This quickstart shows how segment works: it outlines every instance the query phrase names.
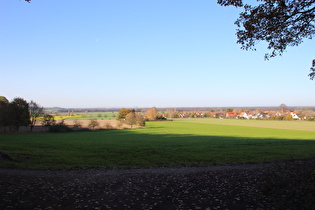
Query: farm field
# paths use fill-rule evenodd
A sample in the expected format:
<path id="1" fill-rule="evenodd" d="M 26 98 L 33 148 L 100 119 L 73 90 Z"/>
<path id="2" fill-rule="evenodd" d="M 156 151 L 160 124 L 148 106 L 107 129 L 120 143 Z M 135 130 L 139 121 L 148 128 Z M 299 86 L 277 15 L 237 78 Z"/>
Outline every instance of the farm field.
<path id="1" fill-rule="evenodd" d="M 177 119 L 180 121 L 192 123 L 203 123 L 210 124 L 231 125 L 245 126 L 256 127 L 270 128 L 281 129 L 298 130 L 311 131 L 315 131 L 315 122 L 307 121 L 285 121 L 263 120 L 250 120 L 228 119 L 222 119 L 210 118 L 204 119 L 206 118 L 194 118 L 190 119 Z"/>
<path id="2" fill-rule="evenodd" d="M 191 166 L 263 162 L 299 159 L 309 159 L 315 157 L 315 132 L 312 128 L 315 124 L 311 122 L 289 122 L 285 125 L 269 121 L 272 128 L 268 128 L 264 125 L 259 126 L 260 121 L 249 121 L 240 125 L 233 125 L 238 122 L 227 120 L 205 119 L 186 119 L 182 120 L 147 122 L 147 128 L 141 129 L 111 130 L 83 132 L 55 133 L 11 134 L 0 134 L 0 153 L 8 155 L 7 160 L 0 162 L 0 167 L 11 168 L 50 169 L 85 168 L 133 168 L 179 166 Z M 307 130 L 298 130 L 300 126 L 310 128 Z M 289 123 L 293 123 L 296 129 L 290 129 Z"/>
<path id="3" fill-rule="evenodd" d="M 117 112 L 75 112 L 71 113 L 71 117 L 67 112 L 62 112 L 64 113 L 57 113 L 57 115 L 55 117 L 56 120 L 63 120 L 61 119 L 68 120 L 81 120 L 98 119 L 115 119 L 117 115 Z"/>

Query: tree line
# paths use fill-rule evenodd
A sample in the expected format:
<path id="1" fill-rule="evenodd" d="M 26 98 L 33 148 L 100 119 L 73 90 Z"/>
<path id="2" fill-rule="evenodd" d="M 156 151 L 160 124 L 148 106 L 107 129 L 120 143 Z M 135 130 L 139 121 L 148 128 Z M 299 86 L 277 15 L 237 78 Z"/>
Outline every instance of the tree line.
<path id="1" fill-rule="evenodd" d="M 44 110 L 44 108 L 40 106 L 40 105 L 33 101 L 28 102 L 22 98 L 18 97 L 14 98 L 10 103 L 5 96 L 0 96 L 0 128 L 4 128 L 5 132 L 8 127 L 10 131 L 19 131 L 20 126 L 29 126 L 31 130 L 32 131 L 38 119 L 38 117 L 43 116 L 45 115 Z"/>

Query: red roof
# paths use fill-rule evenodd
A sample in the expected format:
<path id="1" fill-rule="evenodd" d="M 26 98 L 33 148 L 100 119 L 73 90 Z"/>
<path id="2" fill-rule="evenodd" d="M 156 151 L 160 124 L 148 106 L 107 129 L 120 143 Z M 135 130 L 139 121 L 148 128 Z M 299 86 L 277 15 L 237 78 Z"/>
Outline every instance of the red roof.
<path id="1" fill-rule="evenodd" d="M 238 113 L 236 112 L 227 112 L 226 115 L 230 117 L 233 117 L 238 115 Z"/>

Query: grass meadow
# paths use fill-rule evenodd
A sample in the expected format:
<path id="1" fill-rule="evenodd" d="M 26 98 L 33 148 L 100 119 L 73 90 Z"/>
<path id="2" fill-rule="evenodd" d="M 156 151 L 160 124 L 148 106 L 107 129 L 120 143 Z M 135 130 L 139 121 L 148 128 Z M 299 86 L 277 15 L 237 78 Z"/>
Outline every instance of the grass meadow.
<path id="1" fill-rule="evenodd" d="M 70 117 L 67 112 L 63 112 L 65 113 L 57 113 L 56 117 L 55 115 L 55 120 L 81 120 L 98 119 L 116 119 L 117 113 L 119 112 L 74 112 Z"/>
<path id="2" fill-rule="evenodd" d="M 179 166 L 194 166 L 224 164 L 249 163 L 315 158 L 315 122 L 301 122 L 253 121 L 209 119 L 185 119 L 183 120 L 147 122 L 147 128 L 141 129 L 111 130 L 78 132 L 58 133 L 0 134 L 0 152 L 11 157 L 13 161 L 0 161 L 0 167 L 5 168 L 56 169 L 83 168 L 133 168 Z"/>

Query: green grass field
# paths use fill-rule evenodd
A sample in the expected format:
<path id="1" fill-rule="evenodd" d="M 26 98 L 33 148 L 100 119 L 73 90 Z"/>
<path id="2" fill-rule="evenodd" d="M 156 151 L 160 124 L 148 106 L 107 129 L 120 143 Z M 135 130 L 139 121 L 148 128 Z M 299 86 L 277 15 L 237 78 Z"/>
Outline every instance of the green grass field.
<path id="1" fill-rule="evenodd" d="M 179 119 L 177 120 L 184 121 L 191 123 L 199 123 L 229 125 L 247 126 L 254 127 L 274 128 L 281 129 L 298 130 L 311 131 L 315 131 L 315 122 L 305 121 L 281 121 L 261 120 L 245 120 L 227 119 L 221 120 L 223 119 L 210 118 L 206 119 L 202 118 L 194 118 L 189 120 L 185 119 Z"/>
<path id="2" fill-rule="evenodd" d="M 68 116 L 68 114 L 66 113 L 61 113 L 56 115 L 58 116 L 55 116 L 55 120 L 62 120 L 60 119 L 69 120 L 80 120 L 97 119 L 116 119 L 117 115 L 118 112 L 74 112 L 72 116 Z"/>
<path id="3" fill-rule="evenodd" d="M 84 168 L 127 168 L 173 166 L 193 166 L 206 165 L 263 162 L 283 160 L 315 158 L 315 122 L 287 122 L 295 124 L 294 129 L 280 123 L 269 121 L 269 127 L 259 125 L 260 121 L 249 121 L 244 125 L 242 120 L 238 126 L 236 121 L 211 119 L 186 119 L 182 120 L 157 122 L 147 122 L 147 128 L 143 129 L 61 133 L 8 134 L 0 134 L 0 152 L 8 155 L 15 161 L 0 161 L 0 167 L 43 169 Z M 308 130 L 300 130 L 299 127 L 303 128 L 307 126 Z"/>

